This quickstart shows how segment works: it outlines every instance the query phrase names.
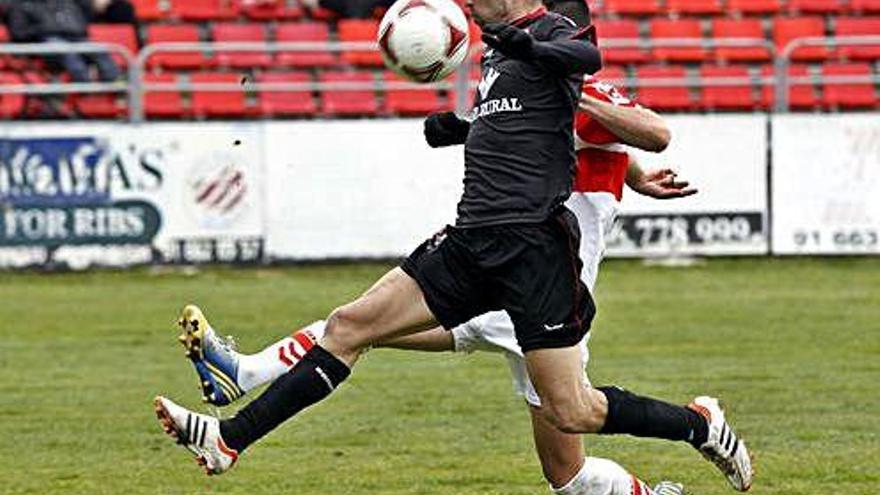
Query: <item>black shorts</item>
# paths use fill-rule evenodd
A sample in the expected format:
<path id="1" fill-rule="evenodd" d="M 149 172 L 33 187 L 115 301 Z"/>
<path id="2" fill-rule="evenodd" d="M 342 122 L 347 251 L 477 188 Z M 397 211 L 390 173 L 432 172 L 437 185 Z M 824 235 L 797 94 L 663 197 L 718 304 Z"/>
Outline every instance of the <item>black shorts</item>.
<path id="1" fill-rule="evenodd" d="M 578 256 L 579 230 L 575 216 L 563 207 L 557 214 L 541 224 L 514 224 L 469 228 L 449 227 L 418 247 L 402 264 L 402 269 L 418 283 L 433 314 L 445 328 L 451 329 L 489 311 L 506 310 L 513 321 L 518 342 L 524 353 L 534 349 L 569 347 L 579 343 L 589 330 L 595 311 L 593 299 L 580 278 L 582 264 Z"/>

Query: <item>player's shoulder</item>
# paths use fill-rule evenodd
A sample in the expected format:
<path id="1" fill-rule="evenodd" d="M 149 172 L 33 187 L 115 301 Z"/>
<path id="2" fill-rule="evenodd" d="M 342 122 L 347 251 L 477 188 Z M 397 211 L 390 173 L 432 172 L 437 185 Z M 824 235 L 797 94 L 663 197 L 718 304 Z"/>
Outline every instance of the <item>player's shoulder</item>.
<path id="1" fill-rule="evenodd" d="M 535 38 L 541 40 L 551 40 L 566 37 L 570 37 L 577 33 L 578 29 L 575 23 L 569 18 L 553 12 L 547 12 L 530 27 L 530 31 Z"/>

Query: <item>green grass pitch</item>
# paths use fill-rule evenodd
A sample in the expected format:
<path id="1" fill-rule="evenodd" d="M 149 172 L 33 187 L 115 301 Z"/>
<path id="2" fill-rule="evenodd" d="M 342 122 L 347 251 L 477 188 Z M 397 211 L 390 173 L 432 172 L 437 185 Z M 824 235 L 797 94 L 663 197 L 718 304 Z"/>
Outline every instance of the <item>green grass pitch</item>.
<path id="1" fill-rule="evenodd" d="M 533 454 L 524 406 L 512 395 L 504 359 L 496 355 L 452 356 L 374 350 L 363 359 L 350 381 L 333 397 L 289 422 L 246 454 L 233 472 L 218 478 L 205 478 L 185 450 L 173 445 L 162 433 L 151 409 L 151 398 L 160 392 L 189 406 L 199 406 L 196 380 L 176 341 L 175 319 L 184 302 L 198 302 L 221 331 L 235 334 L 242 350 L 255 350 L 359 294 L 389 266 L 369 265 L 248 270 L 211 269 L 192 276 L 146 271 L 56 275 L 0 274 L 0 493 L 11 494 L 484 494 L 548 494 Z M 596 384 L 616 383 L 639 392 L 683 403 L 698 393 L 715 394 L 727 403 L 730 418 L 755 452 L 758 472 L 753 494 L 875 495 L 880 487 L 880 258 L 868 259 L 780 259 L 711 260 L 704 266 L 682 269 L 647 267 L 632 261 L 608 262 L 600 278 L 590 374 Z M 665 478 L 680 480 L 696 495 L 733 493 L 716 470 L 685 445 L 626 438 L 586 438 L 590 454 L 613 458 L 652 482 Z"/>

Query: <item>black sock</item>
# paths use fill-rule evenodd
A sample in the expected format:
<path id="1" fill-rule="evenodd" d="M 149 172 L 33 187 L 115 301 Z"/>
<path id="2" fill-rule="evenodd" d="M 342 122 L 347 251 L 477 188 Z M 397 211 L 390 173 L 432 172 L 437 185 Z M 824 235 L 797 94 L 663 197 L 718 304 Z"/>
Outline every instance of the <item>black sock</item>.
<path id="1" fill-rule="evenodd" d="M 618 387 L 598 387 L 604 393 L 608 402 L 608 413 L 605 425 L 599 434 L 628 434 L 636 436 L 658 438 L 676 441 L 686 441 L 697 448 L 706 442 L 708 435 L 708 422 L 702 415 L 688 408 L 671 404 L 653 399 L 639 396 Z"/>
<path id="2" fill-rule="evenodd" d="M 288 419 L 307 407 L 326 398 L 350 373 L 348 366 L 320 346 L 315 345 L 292 370 L 277 379 L 265 392 L 242 409 L 233 418 L 219 422 L 221 435 L 227 446 L 240 452 Z"/>

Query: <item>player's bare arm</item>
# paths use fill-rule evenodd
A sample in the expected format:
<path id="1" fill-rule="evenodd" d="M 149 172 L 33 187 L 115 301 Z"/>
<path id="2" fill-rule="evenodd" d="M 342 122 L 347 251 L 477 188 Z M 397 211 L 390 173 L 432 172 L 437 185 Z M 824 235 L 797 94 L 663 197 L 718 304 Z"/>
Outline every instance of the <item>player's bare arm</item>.
<path id="1" fill-rule="evenodd" d="M 671 140 L 671 133 L 665 121 L 661 116 L 647 108 L 636 106 L 622 106 L 600 100 L 584 93 L 580 100 L 579 109 L 602 124 L 625 144 L 650 152 L 662 152 L 667 148 Z"/>

